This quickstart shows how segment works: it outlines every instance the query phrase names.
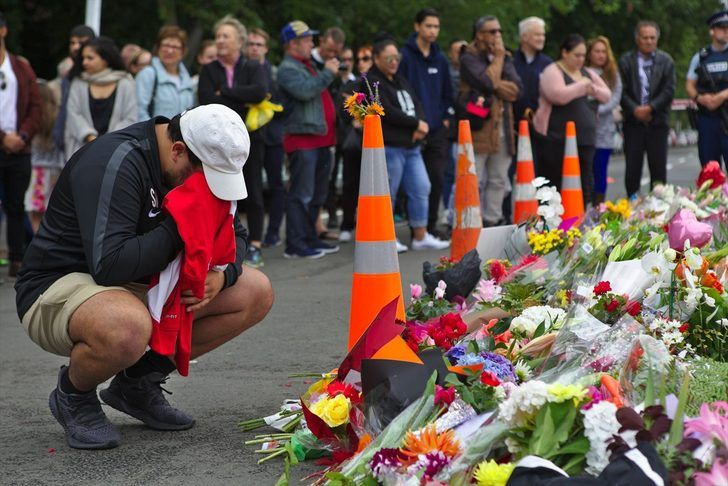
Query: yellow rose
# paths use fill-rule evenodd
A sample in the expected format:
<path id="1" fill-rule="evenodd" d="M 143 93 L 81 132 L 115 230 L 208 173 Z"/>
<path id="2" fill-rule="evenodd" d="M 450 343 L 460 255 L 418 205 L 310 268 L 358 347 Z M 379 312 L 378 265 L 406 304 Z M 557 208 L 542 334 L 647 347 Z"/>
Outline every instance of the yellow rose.
<path id="1" fill-rule="evenodd" d="M 332 397 L 327 397 L 321 399 L 310 407 L 311 412 L 320 417 L 325 423 L 331 427 L 335 427 L 347 423 L 351 405 L 349 399 L 342 394 Z"/>

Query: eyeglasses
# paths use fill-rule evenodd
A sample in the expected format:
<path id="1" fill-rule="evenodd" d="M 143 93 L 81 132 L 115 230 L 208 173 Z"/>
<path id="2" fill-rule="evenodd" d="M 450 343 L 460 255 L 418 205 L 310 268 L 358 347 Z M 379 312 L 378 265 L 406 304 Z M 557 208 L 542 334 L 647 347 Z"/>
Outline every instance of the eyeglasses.
<path id="1" fill-rule="evenodd" d="M 167 44 L 163 43 L 160 45 L 160 49 L 177 50 L 181 50 L 184 48 L 180 45 L 176 44 Z"/>
<path id="2" fill-rule="evenodd" d="M 6 77 L 5 72 L 1 71 L 0 72 L 0 90 L 4 90 L 3 91 L 7 88 Z"/>
<path id="3" fill-rule="evenodd" d="M 387 63 L 397 62 L 401 61 L 402 56 L 400 55 L 402 54 L 399 54 L 395 55 L 391 55 L 387 56 L 384 58 Z"/>
<path id="4" fill-rule="evenodd" d="M 479 32 L 488 34 L 493 35 L 500 33 L 504 32 L 503 31 L 503 30 L 499 28 L 497 29 L 482 30 Z"/>
<path id="5" fill-rule="evenodd" d="M 247 45 L 249 47 L 265 47 L 265 45 L 264 43 L 254 42 L 248 42 Z"/>
<path id="6" fill-rule="evenodd" d="M 357 62 L 368 62 L 372 60 L 371 56 L 364 56 L 360 57 L 357 57 Z"/>

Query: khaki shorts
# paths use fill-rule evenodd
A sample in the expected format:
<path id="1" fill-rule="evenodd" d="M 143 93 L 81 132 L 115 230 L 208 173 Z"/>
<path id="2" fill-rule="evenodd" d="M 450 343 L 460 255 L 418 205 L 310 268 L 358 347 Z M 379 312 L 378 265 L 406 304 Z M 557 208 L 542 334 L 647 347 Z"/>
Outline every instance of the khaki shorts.
<path id="1" fill-rule="evenodd" d="M 37 299 L 22 318 L 22 323 L 32 341 L 48 352 L 63 356 L 70 356 L 74 344 L 69 335 L 69 323 L 71 317 L 78 307 L 90 298 L 99 293 L 110 290 L 119 290 L 129 292 L 146 304 L 147 285 L 138 283 L 131 283 L 121 286 L 102 286 L 97 284 L 89 274 L 81 273 L 71 273 L 57 280 L 41 295 Z"/>

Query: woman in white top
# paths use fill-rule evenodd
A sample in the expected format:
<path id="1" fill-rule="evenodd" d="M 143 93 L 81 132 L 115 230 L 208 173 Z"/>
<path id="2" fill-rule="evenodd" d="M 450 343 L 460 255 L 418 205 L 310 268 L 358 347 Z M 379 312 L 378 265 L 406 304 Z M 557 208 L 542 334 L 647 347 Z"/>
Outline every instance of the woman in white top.
<path id="1" fill-rule="evenodd" d="M 137 106 L 133 78 L 126 72 L 119 52 L 112 40 L 106 37 L 98 37 L 88 41 L 80 50 L 70 75 L 71 83 L 69 93 L 65 134 L 65 155 L 67 160 L 83 145 L 106 133 L 124 128 L 137 121 Z"/>

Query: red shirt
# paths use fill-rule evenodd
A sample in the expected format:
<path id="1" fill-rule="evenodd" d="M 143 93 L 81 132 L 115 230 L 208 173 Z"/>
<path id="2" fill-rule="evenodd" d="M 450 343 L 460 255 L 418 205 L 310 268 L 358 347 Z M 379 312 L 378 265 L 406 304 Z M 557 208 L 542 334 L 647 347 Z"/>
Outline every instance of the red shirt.
<path id="1" fill-rule="evenodd" d="M 327 127 L 327 133 L 323 135 L 303 134 L 284 134 L 283 147 L 287 154 L 299 150 L 306 150 L 332 146 L 336 144 L 335 129 L 335 122 L 336 112 L 334 102 L 328 89 L 323 89 L 321 93 L 321 98 L 323 107 L 324 117 Z M 314 76 L 317 76 L 317 71 L 312 67 L 310 59 L 305 59 L 296 58 L 299 62 L 303 63 Z"/>

